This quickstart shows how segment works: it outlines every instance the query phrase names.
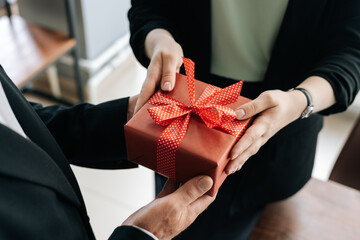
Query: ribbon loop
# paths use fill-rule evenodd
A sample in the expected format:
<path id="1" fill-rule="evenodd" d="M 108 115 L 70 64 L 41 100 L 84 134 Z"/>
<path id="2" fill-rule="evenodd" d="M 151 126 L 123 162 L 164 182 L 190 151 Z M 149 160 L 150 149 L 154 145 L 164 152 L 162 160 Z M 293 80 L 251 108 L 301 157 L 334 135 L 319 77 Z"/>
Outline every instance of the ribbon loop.
<path id="1" fill-rule="evenodd" d="M 208 128 L 212 128 L 217 127 L 237 137 L 242 128 L 233 122 L 236 117 L 234 110 L 228 107 L 223 106 L 236 102 L 239 96 L 242 87 L 243 81 L 232 85 L 224 89 L 209 85 L 200 96 L 196 102 L 195 97 L 195 88 L 194 69 L 195 65 L 193 61 L 187 58 L 183 58 L 186 73 L 190 105 L 188 106 L 181 102 L 165 94 L 158 92 L 147 102 L 155 106 L 148 109 L 150 115 L 156 123 L 166 127 L 157 141 L 157 154 L 156 158 L 157 166 L 157 171 L 173 179 L 176 179 L 175 168 L 176 151 L 185 136 L 188 126 L 190 120 L 191 114 L 199 115 Z"/>

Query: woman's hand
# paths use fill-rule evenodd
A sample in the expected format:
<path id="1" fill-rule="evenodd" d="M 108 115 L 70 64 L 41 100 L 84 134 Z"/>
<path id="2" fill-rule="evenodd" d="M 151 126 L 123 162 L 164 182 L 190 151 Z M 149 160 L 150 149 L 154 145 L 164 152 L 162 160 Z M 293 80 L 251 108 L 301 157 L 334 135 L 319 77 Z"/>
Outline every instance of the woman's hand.
<path id="1" fill-rule="evenodd" d="M 271 137 L 281 129 L 293 121 L 299 118 L 301 114 L 307 105 L 307 101 L 303 93 L 296 91 L 286 92 L 279 90 L 272 90 L 270 91 L 266 91 L 261 94 L 254 100 L 241 106 L 240 108 L 235 111 L 237 115 L 237 119 L 242 120 L 252 117 L 256 117 L 253 123 L 232 149 L 230 156 L 231 161 L 228 164 L 225 171 L 227 174 L 231 174 L 239 170 L 248 159 L 253 155 L 257 153 L 261 146 L 265 144 Z"/>
<path id="2" fill-rule="evenodd" d="M 230 154 L 230 161 L 225 170 L 226 174 L 231 174 L 240 169 L 247 160 L 253 155 L 257 153 L 260 148 L 264 144 L 281 129 L 293 121 L 299 118 L 307 105 L 307 101 L 305 95 L 299 91 L 288 91 L 286 92 L 279 90 L 264 91 L 259 97 L 252 101 L 243 105 L 236 111 L 237 119 L 242 120 L 255 116 L 257 116 L 253 123 L 238 142 L 233 148 Z M 318 76 L 310 76 L 297 87 L 306 89 L 311 95 L 314 105 L 314 113 L 318 112 L 331 106 L 336 103 L 336 101 L 332 87 L 326 79 Z"/>
<path id="3" fill-rule="evenodd" d="M 145 51 L 150 60 L 145 81 L 144 82 L 135 107 L 135 113 L 143 106 L 154 93 L 159 84 L 163 91 L 171 91 L 174 87 L 176 74 L 179 70 L 182 64 L 182 60 L 183 52 L 181 46 L 175 41 L 170 33 L 162 29 L 153 29 L 147 36 L 145 40 Z"/>

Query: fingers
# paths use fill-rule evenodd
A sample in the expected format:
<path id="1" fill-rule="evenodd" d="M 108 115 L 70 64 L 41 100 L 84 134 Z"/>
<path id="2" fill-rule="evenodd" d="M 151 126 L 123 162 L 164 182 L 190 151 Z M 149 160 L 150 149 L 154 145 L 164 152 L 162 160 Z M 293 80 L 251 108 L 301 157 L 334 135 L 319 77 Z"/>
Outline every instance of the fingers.
<path id="1" fill-rule="evenodd" d="M 231 151 L 229 156 L 231 160 L 228 164 L 225 170 L 226 174 L 231 174 L 239 170 L 242 166 L 251 156 L 256 154 L 260 148 L 270 137 L 269 129 L 273 125 L 269 123 L 269 117 L 265 116 L 267 114 L 264 114 L 255 119 L 252 125 L 245 133 L 235 145 Z"/>
<path id="2" fill-rule="evenodd" d="M 250 144 L 250 146 L 235 157 L 229 162 L 225 170 L 225 173 L 228 174 L 232 174 L 240 170 L 245 163 L 249 158 L 257 153 L 260 148 L 264 143 L 263 139 L 260 139 Z"/>
<path id="3" fill-rule="evenodd" d="M 253 144 L 257 141 L 262 140 L 266 134 L 268 126 L 268 124 L 263 123 L 263 119 L 259 118 L 254 121 L 253 124 L 245 133 L 235 145 L 231 151 L 230 155 L 229 155 L 231 160 L 235 160 L 241 154 Z"/>
<path id="4" fill-rule="evenodd" d="M 202 196 L 209 190 L 210 190 L 213 184 L 213 183 L 212 179 L 208 176 L 199 176 L 189 180 L 176 191 L 174 192 L 174 196 L 178 201 L 180 198 L 180 204 L 184 206 L 187 206 L 191 204 Z"/>
<path id="5" fill-rule="evenodd" d="M 242 105 L 242 106 L 235 110 L 236 115 L 238 120 L 242 120 L 247 119 L 253 116 L 264 111 L 265 110 L 270 108 L 276 106 L 277 103 L 274 99 L 273 94 L 268 92 L 263 92 L 265 93 L 260 94 L 257 98 L 252 101 Z"/>
<path id="6" fill-rule="evenodd" d="M 147 75 L 142 87 L 140 94 L 135 107 L 135 113 L 143 106 L 154 93 L 159 83 L 161 88 L 164 91 L 170 91 L 174 88 L 176 79 L 176 74 L 179 70 L 182 64 L 182 59 L 180 56 L 163 53 L 160 53 L 152 59 L 148 68 Z"/>
<path id="7" fill-rule="evenodd" d="M 161 198 L 170 194 L 174 192 L 179 186 L 179 182 L 176 181 L 171 179 L 168 179 L 165 184 L 162 190 L 158 195 L 157 198 Z"/>
<path id="8" fill-rule="evenodd" d="M 215 200 L 216 196 L 216 195 L 212 197 L 210 195 L 204 194 L 204 195 L 200 197 L 191 204 L 190 203 L 189 210 L 189 211 L 192 215 L 192 219 L 194 219 L 200 214 L 204 211 L 205 211 L 208 206 Z"/>
<path id="9" fill-rule="evenodd" d="M 170 55 L 163 54 L 162 57 L 163 58 L 162 61 L 163 63 L 161 81 L 161 89 L 164 91 L 170 91 L 174 88 L 175 84 L 176 73 L 178 69 L 178 65 L 179 59 L 174 59 L 174 57 Z"/>
<path id="10" fill-rule="evenodd" d="M 148 100 L 154 93 L 157 85 L 160 80 L 161 76 L 161 62 L 155 61 L 157 60 L 152 60 L 149 65 L 146 78 L 142 86 L 139 97 L 138 98 L 135 107 L 134 113 L 136 113 Z"/>
<path id="11" fill-rule="evenodd" d="M 258 115 L 258 116 L 254 121 L 251 126 L 234 146 L 229 156 L 231 160 L 228 164 L 224 173 L 231 174 L 239 170 L 242 166 L 251 156 L 256 154 L 262 145 L 275 133 L 281 128 L 277 126 L 279 122 L 278 117 L 281 113 L 280 105 L 283 100 L 279 94 L 283 92 L 279 90 L 265 91 L 256 99 L 243 105 L 235 111 L 237 115 L 237 120 L 242 120 Z"/>

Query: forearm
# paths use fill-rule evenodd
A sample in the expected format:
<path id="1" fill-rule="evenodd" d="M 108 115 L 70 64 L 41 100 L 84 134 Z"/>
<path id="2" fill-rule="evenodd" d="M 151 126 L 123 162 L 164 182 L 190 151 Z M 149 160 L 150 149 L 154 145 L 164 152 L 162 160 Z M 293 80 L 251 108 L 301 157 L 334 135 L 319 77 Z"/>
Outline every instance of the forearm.
<path id="1" fill-rule="evenodd" d="M 71 107 L 52 106 L 43 108 L 38 105 L 34 105 L 35 110 L 46 125 L 71 163 L 77 165 L 96 168 L 120 168 L 134 166 L 126 161 L 126 153 L 123 126 L 127 122 L 128 99 L 124 98 L 97 105 L 85 104 L 81 104 Z"/>
<path id="2" fill-rule="evenodd" d="M 306 89 L 310 94 L 311 95 L 314 106 L 314 113 L 317 112 L 321 111 L 330 107 L 336 103 L 334 92 L 329 82 L 325 79 L 321 77 L 317 76 L 311 76 L 304 81 L 299 85 L 296 87 Z"/>

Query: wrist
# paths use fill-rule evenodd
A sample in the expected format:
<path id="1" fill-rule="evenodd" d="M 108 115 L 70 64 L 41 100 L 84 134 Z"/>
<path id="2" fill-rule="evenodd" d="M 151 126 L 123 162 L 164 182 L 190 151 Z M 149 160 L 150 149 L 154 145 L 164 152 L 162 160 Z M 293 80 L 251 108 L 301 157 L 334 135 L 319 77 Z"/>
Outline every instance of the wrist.
<path id="1" fill-rule="evenodd" d="M 294 120 L 301 118 L 304 111 L 307 107 L 308 106 L 306 96 L 300 91 L 292 89 L 291 89 L 286 92 L 291 96 L 291 99 L 293 104 L 292 105 L 293 109 L 294 107 Z"/>
<path id="2" fill-rule="evenodd" d="M 153 239 L 158 240 L 160 239 L 151 232 L 143 228 L 136 225 L 133 225 L 131 226 L 145 233 L 153 238 Z"/>
<path id="3" fill-rule="evenodd" d="M 304 118 L 308 118 L 313 111 L 314 110 L 314 106 L 312 98 L 310 93 L 305 88 L 301 88 L 297 87 L 298 88 L 293 88 L 287 91 L 291 92 L 295 92 L 302 93 L 306 100 L 306 106 L 300 115 L 302 119 Z"/>

